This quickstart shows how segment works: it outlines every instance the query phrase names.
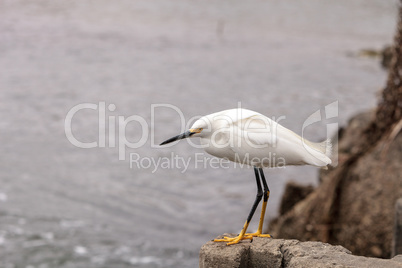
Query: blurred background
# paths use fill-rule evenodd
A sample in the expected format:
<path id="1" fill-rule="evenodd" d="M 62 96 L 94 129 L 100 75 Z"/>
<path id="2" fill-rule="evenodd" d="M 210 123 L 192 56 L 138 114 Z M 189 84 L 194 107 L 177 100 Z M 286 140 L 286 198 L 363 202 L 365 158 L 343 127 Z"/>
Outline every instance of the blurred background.
<path id="1" fill-rule="evenodd" d="M 118 148 L 80 149 L 71 144 L 65 136 L 64 123 L 68 111 L 78 103 L 115 104 L 116 110 L 105 113 L 107 117 L 139 115 L 144 118 L 155 135 L 156 144 L 180 132 L 180 117 L 172 109 L 158 108 L 151 126 L 151 104 L 170 104 L 179 108 L 188 120 L 193 117 L 240 106 L 274 117 L 287 117 L 279 123 L 301 135 L 303 121 L 314 112 L 335 101 L 339 101 L 338 125 L 343 126 L 351 115 L 376 106 L 376 95 L 385 83 L 386 75 L 373 51 L 379 51 L 392 42 L 397 19 L 397 0 L 342 0 L 330 3 L 317 0 L 300 1 L 123 1 L 0 1 L 0 138 L 0 267 L 198 267 L 198 252 L 202 244 L 225 232 L 239 232 L 255 197 L 254 176 L 251 169 L 196 167 L 193 160 L 186 172 L 178 168 L 130 168 L 129 153 L 135 153 L 148 158 L 171 157 L 171 151 L 187 160 L 202 152 L 183 142 L 169 148 L 152 148 L 150 140 L 138 149 L 127 149 L 126 160 L 120 161 Z M 289 167 L 282 169 L 267 170 L 266 174 L 271 191 L 267 214 L 268 220 L 277 215 L 278 204 L 286 182 L 292 180 L 306 184 L 316 184 L 318 169 L 310 167 Z M 98 141 L 99 124 L 97 111 L 88 110 L 78 113 L 73 120 L 73 132 L 76 138 L 84 142 Z M 326 139 L 326 123 L 322 122 L 308 127 L 307 136 L 314 141 Z M 128 124 L 125 135 L 130 141 L 138 141 L 143 130 L 137 122 Z M 249 228 L 257 229 L 256 219 Z"/>

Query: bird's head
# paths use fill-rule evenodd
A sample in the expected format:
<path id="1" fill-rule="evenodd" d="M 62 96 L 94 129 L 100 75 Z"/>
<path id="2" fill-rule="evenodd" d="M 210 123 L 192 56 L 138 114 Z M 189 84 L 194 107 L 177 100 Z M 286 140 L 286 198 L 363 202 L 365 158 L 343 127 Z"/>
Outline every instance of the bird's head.
<path id="1" fill-rule="evenodd" d="M 160 145 L 164 145 L 178 140 L 190 137 L 200 137 L 204 136 L 205 133 L 208 132 L 208 125 L 207 120 L 204 119 L 206 118 L 201 118 L 195 122 L 189 130 L 183 133 L 173 137 L 161 143 Z"/>

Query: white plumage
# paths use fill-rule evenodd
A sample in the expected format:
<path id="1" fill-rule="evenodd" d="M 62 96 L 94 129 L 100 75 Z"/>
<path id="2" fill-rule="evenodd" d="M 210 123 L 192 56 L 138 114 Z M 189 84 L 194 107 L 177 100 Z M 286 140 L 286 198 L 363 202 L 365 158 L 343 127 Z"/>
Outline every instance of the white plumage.
<path id="1" fill-rule="evenodd" d="M 226 158 L 232 161 L 246 164 L 258 167 L 275 167 L 285 165 L 311 165 L 319 167 L 325 167 L 330 164 L 331 144 L 329 140 L 319 143 L 314 143 L 307 140 L 260 113 L 245 109 L 230 109 L 208 115 L 201 118 L 194 123 L 190 130 L 194 130 L 203 129 L 199 132 L 190 136 L 192 137 L 200 137 L 205 150 L 209 154 L 222 158 Z"/>

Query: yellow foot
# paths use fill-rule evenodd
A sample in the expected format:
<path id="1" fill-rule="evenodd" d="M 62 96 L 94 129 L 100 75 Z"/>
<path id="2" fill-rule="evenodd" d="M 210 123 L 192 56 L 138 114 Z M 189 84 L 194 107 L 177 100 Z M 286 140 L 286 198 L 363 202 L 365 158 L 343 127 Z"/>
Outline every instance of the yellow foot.
<path id="1" fill-rule="evenodd" d="M 263 233 L 256 231 L 258 232 L 252 233 L 247 233 L 243 236 L 252 237 L 264 237 L 271 238 L 273 237 L 269 234 L 261 234 Z"/>
<path id="2" fill-rule="evenodd" d="M 237 236 L 232 238 L 230 237 L 225 236 L 223 239 L 215 239 L 212 241 L 217 242 L 228 242 L 227 245 L 237 244 L 238 243 L 242 240 L 248 239 L 252 240 L 253 237 L 252 236 L 248 236 L 244 235 L 245 236 L 240 237 L 240 235 Z"/>

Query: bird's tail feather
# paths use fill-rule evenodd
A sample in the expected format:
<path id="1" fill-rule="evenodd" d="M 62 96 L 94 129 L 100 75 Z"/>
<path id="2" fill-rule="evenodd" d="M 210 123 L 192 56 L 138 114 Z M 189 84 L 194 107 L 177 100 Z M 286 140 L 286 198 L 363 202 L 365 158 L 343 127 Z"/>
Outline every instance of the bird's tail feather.
<path id="1" fill-rule="evenodd" d="M 316 153 L 314 153 L 314 151 L 309 150 L 311 154 L 321 161 L 326 164 L 331 164 L 331 162 L 330 158 L 332 154 L 332 144 L 330 139 L 328 139 L 322 142 L 317 143 L 311 142 L 305 139 L 304 138 L 304 143 L 309 147 L 316 151 Z M 319 152 L 317 155 L 317 151 Z"/>

